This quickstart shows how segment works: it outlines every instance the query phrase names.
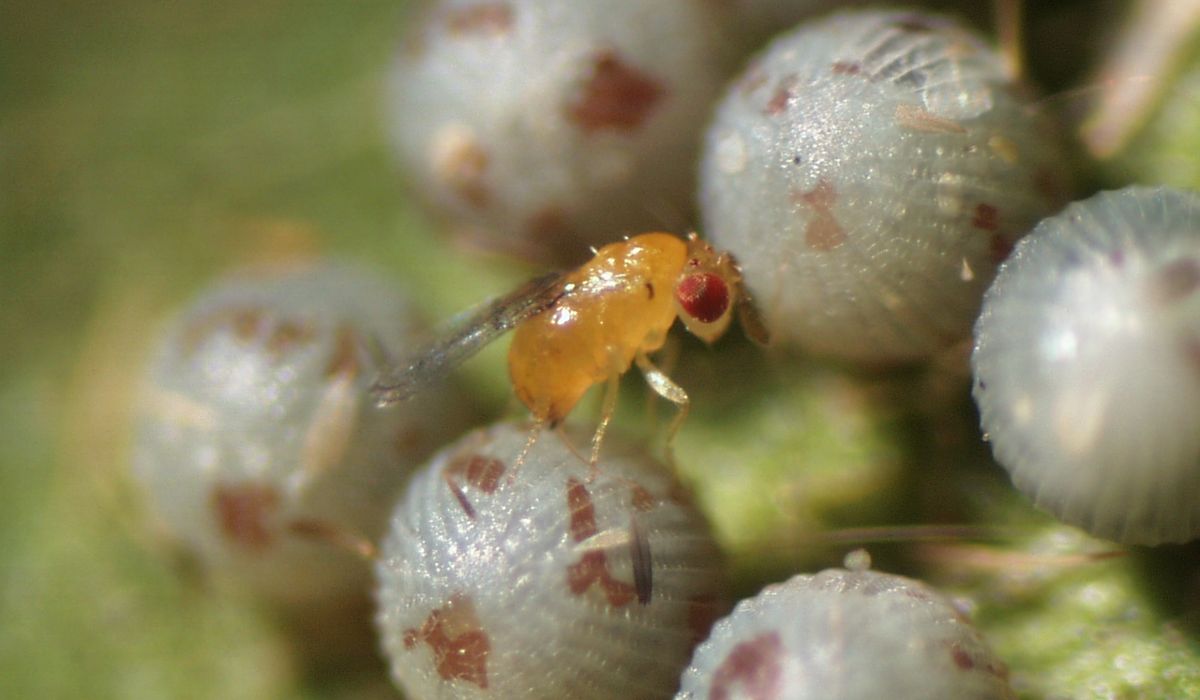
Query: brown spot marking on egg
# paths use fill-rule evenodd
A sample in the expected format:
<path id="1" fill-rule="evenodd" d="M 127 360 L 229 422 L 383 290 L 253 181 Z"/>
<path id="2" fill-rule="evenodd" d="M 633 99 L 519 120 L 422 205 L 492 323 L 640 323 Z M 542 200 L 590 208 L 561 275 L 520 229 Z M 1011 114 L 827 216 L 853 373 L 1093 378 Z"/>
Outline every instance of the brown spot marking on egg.
<path id="1" fill-rule="evenodd" d="M 513 10 L 510 4 L 505 2 L 484 2 L 453 9 L 446 16 L 446 25 L 450 34 L 458 37 L 474 35 L 501 35 L 510 31 L 513 23 Z"/>
<path id="2" fill-rule="evenodd" d="M 274 543 L 274 534 L 267 523 L 274 515 L 279 506 L 280 494 L 276 489 L 268 485 L 252 483 L 218 484 L 211 493 L 211 506 L 216 516 L 218 525 L 223 536 L 236 546 L 253 551 L 263 551 Z"/>
<path id="3" fill-rule="evenodd" d="M 460 126 L 447 126 L 436 132 L 430 146 L 430 160 L 434 177 L 468 205 L 477 209 L 485 209 L 491 201 L 491 192 L 486 180 L 492 157 L 470 129 Z"/>
<path id="4" fill-rule="evenodd" d="M 999 230 L 999 210 L 993 205 L 982 203 L 976 205 L 971 223 L 973 227 L 984 230 L 995 232 Z"/>
<path id="5" fill-rule="evenodd" d="M 465 481 L 484 493 L 491 495 L 495 492 L 506 469 L 505 463 L 498 459 L 481 455 L 471 455 L 464 458 L 457 459 L 447 468 L 450 474 L 463 477 Z"/>
<path id="6" fill-rule="evenodd" d="M 335 336 L 334 346 L 323 372 L 324 376 L 331 378 L 343 376 L 353 378 L 361 371 L 361 363 L 359 357 L 359 343 L 357 333 L 350 327 L 343 325 L 338 327 Z"/>
<path id="7" fill-rule="evenodd" d="M 951 656 L 957 668 L 964 670 L 971 670 L 975 668 L 975 664 L 974 660 L 969 653 L 958 645 L 952 643 L 949 647 Z"/>
<path id="8" fill-rule="evenodd" d="M 647 489 L 639 483 L 633 482 L 631 486 L 631 504 L 637 511 L 646 512 L 653 509 L 658 504 L 658 499 Z"/>
<path id="9" fill-rule="evenodd" d="M 581 542 L 597 533 L 597 528 L 595 520 L 595 509 L 589 493 L 584 484 L 574 477 L 568 479 L 566 497 L 569 516 L 569 531 L 574 541 Z"/>
<path id="10" fill-rule="evenodd" d="M 1151 297 L 1155 303 L 1162 305 L 1169 305 L 1180 301 L 1190 296 L 1200 288 L 1200 260 L 1190 257 L 1185 257 L 1173 261 L 1161 267 L 1151 276 L 1149 285 Z"/>
<path id="11" fill-rule="evenodd" d="M 232 328 L 235 335 L 240 341 L 249 342 L 257 340 L 260 326 L 267 314 L 264 310 L 257 308 L 236 309 L 232 314 Z"/>
<path id="12" fill-rule="evenodd" d="M 476 511 L 460 485 L 460 479 L 485 494 L 490 495 L 495 492 L 506 469 L 504 463 L 498 459 L 476 454 L 466 454 L 455 457 L 442 472 L 443 479 L 464 512 L 471 519 L 475 519 Z"/>
<path id="13" fill-rule="evenodd" d="M 612 131 L 631 131 L 641 126 L 666 94 L 666 90 L 660 82 L 649 75 L 622 61 L 614 51 L 605 49 L 598 52 L 592 58 L 590 75 L 583 86 L 580 94 L 567 107 L 567 117 L 585 132 Z"/>
<path id="14" fill-rule="evenodd" d="M 915 105 L 901 104 L 895 108 L 894 117 L 898 125 L 909 130 L 926 133 L 949 134 L 965 134 L 969 131 L 960 124 L 950 119 L 936 115 Z"/>
<path id="15" fill-rule="evenodd" d="M 596 584 L 611 607 L 623 607 L 638 598 L 638 592 L 634 585 L 615 579 L 609 571 L 606 552 L 602 548 L 584 551 L 578 562 L 568 565 L 566 579 L 569 590 L 575 595 L 583 595 Z M 595 507 L 586 486 L 578 479 L 570 478 L 567 483 L 566 498 L 569 515 L 569 531 L 574 542 L 582 542 L 597 534 Z"/>
<path id="16" fill-rule="evenodd" d="M 490 652 L 490 639 L 480 622 L 472 601 L 468 596 L 460 593 L 452 596 L 446 604 L 430 613 L 419 629 L 407 629 L 404 633 L 404 647 L 412 651 L 421 641 L 428 645 L 434 654 L 435 669 L 442 679 L 448 681 L 460 680 L 484 689 L 488 688 L 487 663 Z"/>
<path id="17" fill-rule="evenodd" d="M 712 595 L 702 595 L 687 600 L 687 625 L 694 642 L 698 643 L 708 638 L 711 628 L 715 622 L 723 616 L 727 607 L 723 601 Z"/>
<path id="18" fill-rule="evenodd" d="M 275 363 L 282 360 L 284 356 L 299 346 L 309 343 L 315 336 L 315 330 L 310 322 L 290 319 L 282 319 L 272 330 L 266 341 L 265 349 Z"/>
<path id="19" fill-rule="evenodd" d="M 782 652 L 782 642 L 777 632 L 769 632 L 736 645 L 714 672 L 709 700 L 726 700 L 733 697 L 746 698 L 750 700 L 771 700 L 777 697 L 780 690 L 782 667 L 780 659 Z"/>
<path id="20" fill-rule="evenodd" d="M 808 206 L 812 211 L 813 215 L 807 223 L 805 234 L 806 245 L 815 250 L 826 251 L 836 249 L 844 243 L 847 237 L 845 231 L 836 220 L 832 210 L 837 198 L 836 190 L 830 181 L 821 179 L 812 190 L 793 194 L 793 202 Z"/>
<path id="21" fill-rule="evenodd" d="M 1008 678 L 1009 673 L 1008 668 L 1001 662 L 988 660 L 986 656 L 981 660 L 955 642 L 944 642 L 956 667 L 964 671 L 973 671 L 977 669 L 1002 679 Z M 985 659 L 987 663 L 979 663 Z"/>
<path id="22" fill-rule="evenodd" d="M 623 607 L 638 598 L 638 591 L 634 585 L 613 578 L 607 567 L 607 558 L 604 551 L 592 550 L 583 554 L 579 561 L 567 567 L 567 583 L 571 593 L 578 596 L 586 593 L 594 584 L 598 585 L 609 605 L 615 608 Z"/>
<path id="23" fill-rule="evenodd" d="M 847 61 L 838 61 L 832 64 L 832 73 L 835 75 L 860 75 L 862 71 L 862 67 L 860 63 Z"/>
<path id="24" fill-rule="evenodd" d="M 777 116 L 786 111 L 789 102 L 794 95 L 794 92 L 797 85 L 797 78 L 793 75 L 782 78 L 764 107 L 764 114 L 771 116 Z"/>

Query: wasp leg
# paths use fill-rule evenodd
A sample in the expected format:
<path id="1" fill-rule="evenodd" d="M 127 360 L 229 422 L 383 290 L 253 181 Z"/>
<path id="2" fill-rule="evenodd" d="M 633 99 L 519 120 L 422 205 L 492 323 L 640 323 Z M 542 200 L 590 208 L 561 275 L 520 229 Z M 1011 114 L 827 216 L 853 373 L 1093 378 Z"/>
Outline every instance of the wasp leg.
<path id="1" fill-rule="evenodd" d="M 666 441 L 666 459 L 673 469 L 675 465 L 673 449 L 674 439 L 689 411 L 690 403 L 688 396 L 684 389 L 675 383 L 664 373 L 652 364 L 648 357 L 643 353 L 639 352 L 634 359 L 647 382 L 656 393 L 675 404 L 678 408 L 678 412 L 668 427 Z"/>
<path id="2" fill-rule="evenodd" d="M 621 372 L 616 370 L 614 362 L 614 368 L 610 370 L 608 379 L 606 381 L 600 420 L 593 436 L 589 464 L 590 473 L 589 482 L 593 480 L 599 474 L 598 463 L 601 445 L 608 427 L 616 408 Z"/>
<path id="3" fill-rule="evenodd" d="M 546 423 L 542 420 L 536 420 L 532 424 L 525 444 L 515 460 L 513 468 L 509 474 L 509 479 L 510 483 L 514 479 L 516 471 L 521 467 L 537 440 Z"/>

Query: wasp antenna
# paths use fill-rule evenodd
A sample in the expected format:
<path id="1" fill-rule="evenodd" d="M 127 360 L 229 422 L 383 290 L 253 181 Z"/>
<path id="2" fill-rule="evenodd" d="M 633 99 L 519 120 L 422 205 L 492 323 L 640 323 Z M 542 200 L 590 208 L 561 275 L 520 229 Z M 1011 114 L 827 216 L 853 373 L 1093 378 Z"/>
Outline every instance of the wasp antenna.
<path id="1" fill-rule="evenodd" d="M 758 345 L 765 347 L 769 346 L 771 342 L 771 335 L 761 312 L 751 297 L 742 288 L 740 294 L 737 308 L 738 318 L 745 335 Z"/>

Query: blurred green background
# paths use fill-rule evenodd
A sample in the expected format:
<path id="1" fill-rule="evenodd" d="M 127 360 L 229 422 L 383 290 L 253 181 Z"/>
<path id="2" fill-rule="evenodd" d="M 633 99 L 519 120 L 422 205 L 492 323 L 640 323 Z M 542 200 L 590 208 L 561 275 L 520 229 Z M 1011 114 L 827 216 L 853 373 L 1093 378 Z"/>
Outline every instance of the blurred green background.
<path id="1" fill-rule="evenodd" d="M 383 144 L 381 82 L 406 4 L 394 2 L 166 2 L 132 1 L 0 4 L 0 241 L 0 411 L 6 419 L 0 441 L 0 697 L 95 698 L 366 696 L 391 694 L 381 671 L 331 674 L 302 667 L 289 652 L 287 638 L 252 603 L 211 591 L 145 529 L 139 502 L 124 475 L 131 404 L 142 362 L 159 320 L 213 276 L 236 265 L 313 252 L 338 253 L 405 270 L 432 315 L 449 313 L 501 288 L 520 272 L 448 276 L 425 226 L 411 220 Z M 446 281 L 470 277 L 481 288 L 461 289 Z"/>
<path id="2" fill-rule="evenodd" d="M 138 495 L 124 476 L 132 405 L 142 363 L 160 320 L 215 275 L 238 264 L 329 252 L 372 262 L 403 277 L 432 318 L 444 318 L 526 277 L 531 268 L 458 250 L 409 207 L 387 150 L 382 111 L 382 82 L 408 3 L 371 1 L 31 2 L 0 1 L 0 458 L 0 698 L 387 697 L 395 695 L 374 658 L 306 663 L 292 635 L 247 599 L 212 589 L 147 527 Z M 767 360 L 743 341 L 711 353 L 685 341 L 678 379 L 693 392 L 695 414 L 679 438 L 679 453 L 743 577 L 743 592 L 796 568 L 835 565 L 850 546 L 806 539 L 808 530 L 893 523 L 972 522 L 1011 527 L 1001 542 L 906 545 L 881 560 L 975 598 L 977 618 L 1014 671 L 1014 682 L 1025 697 L 1200 697 L 1200 658 L 1195 631 L 1200 588 L 1195 546 L 1098 557 L 1115 549 L 1048 522 L 1012 493 L 979 444 L 961 378 L 943 387 L 935 373 L 864 379 L 834 369 Z M 508 400 L 499 347 L 467 369 L 470 379 L 499 410 Z M 770 381 L 742 387 L 728 366 L 760 369 Z M 629 389 L 621 412 L 640 422 L 641 389 Z M 802 478 L 788 468 L 799 453 L 814 466 Z M 766 539 L 779 549 L 759 558 Z"/>

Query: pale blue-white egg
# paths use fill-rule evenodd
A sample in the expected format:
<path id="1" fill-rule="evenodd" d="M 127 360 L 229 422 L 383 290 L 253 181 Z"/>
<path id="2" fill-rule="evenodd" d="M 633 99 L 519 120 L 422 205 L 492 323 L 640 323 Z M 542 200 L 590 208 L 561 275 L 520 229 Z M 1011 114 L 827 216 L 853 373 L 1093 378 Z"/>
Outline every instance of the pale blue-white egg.
<path id="1" fill-rule="evenodd" d="M 1017 248 L 988 291 L 976 329 L 972 362 L 982 426 L 997 458 L 1022 492 L 1058 518 L 1105 538 L 1138 545 L 1185 541 L 1200 536 L 1200 195 L 1170 188 L 1129 187 L 1077 202 L 1044 221 Z"/>
<path id="2" fill-rule="evenodd" d="M 412 186 L 454 225 L 472 227 L 500 245 L 549 257 L 583 259 L 590 245 L 618 240 L 622 236 L 688 221 L 695 184 L 694 164 L 705 119 L 732 67 L 733 47 L 723 28 L 720 4 L 685 0 L 609 0 L 600 4 L 567 0 L 441 0 L 429 6 L 404 39 L 391 70 L 388 116 L 396 154 Z"/>
<path id="3" fill-rule="evenodd" d="M 145 377 L 133 449 L 134 470 L 160 520 L 213 574 L 275 602 L 299 608 L 367 592 L 370 572 L 365 560 L 335 543 L 372 540 L 380 536 L 402 481 L 431 452 L 465 428 L 472 403 L 448 385 L 430 391 L 406 404 L 376 410 L 367 390 L 378 370 L 379 349 L 402 353 L 416 346 L 422 330 L 408 295 L 373 272 L 349 265 L 331 263 L 283 270 L 249 271 L 219 281 L 203 292 L 167 326 Z"/>
<path id="4" fill-rule="evenodd" d="M 667 469 L 641 451 L 609 438 L 595 472 L 584 456 L 589 434 L 543 430 L 529 446 L 529 426 L 501 423 L 466 436 L 433 458 L 414 478 L 396 509 L 378 564 L 378 624 L 393 677 L 409 698 L 650 698 L 670 696 L 694 646 L 725 608 L 721 558 L 704 520 Z"/>
<path id="5" fill-rule="evenodd" d="M 733 253 L 776 341 L 815 353 L 869 363 L 919 361 L 968 336 L 982 296 L 997 264 L 1037 220 L 1061 207 L 1068 180 L 1055 132 L 1031 105 L 1023 87 L 1008 74 L 1001 57 L 971 30 L 942 16 L 864 9 L 808 22 L 774 40 L 727 89 L 707 133 L 701 168 L 702 229 L 715 245 Z"/>
<path id="6" fill-rule="evenodd" d="M 813 575 L 798 575 L 784 583 L 769 586 L 753 598 L 741 601 L 730 615 L 716 623 L 709 638 L 699 646 L 685 674 L 676 700 L 758 699 L 787 700 L 996 700 L 1016 698 L 1007 680 L 1007 668 L 994 654 L 978 632 L 949 599 L 919 581 L 879 572 L 832 569 Z"/>

